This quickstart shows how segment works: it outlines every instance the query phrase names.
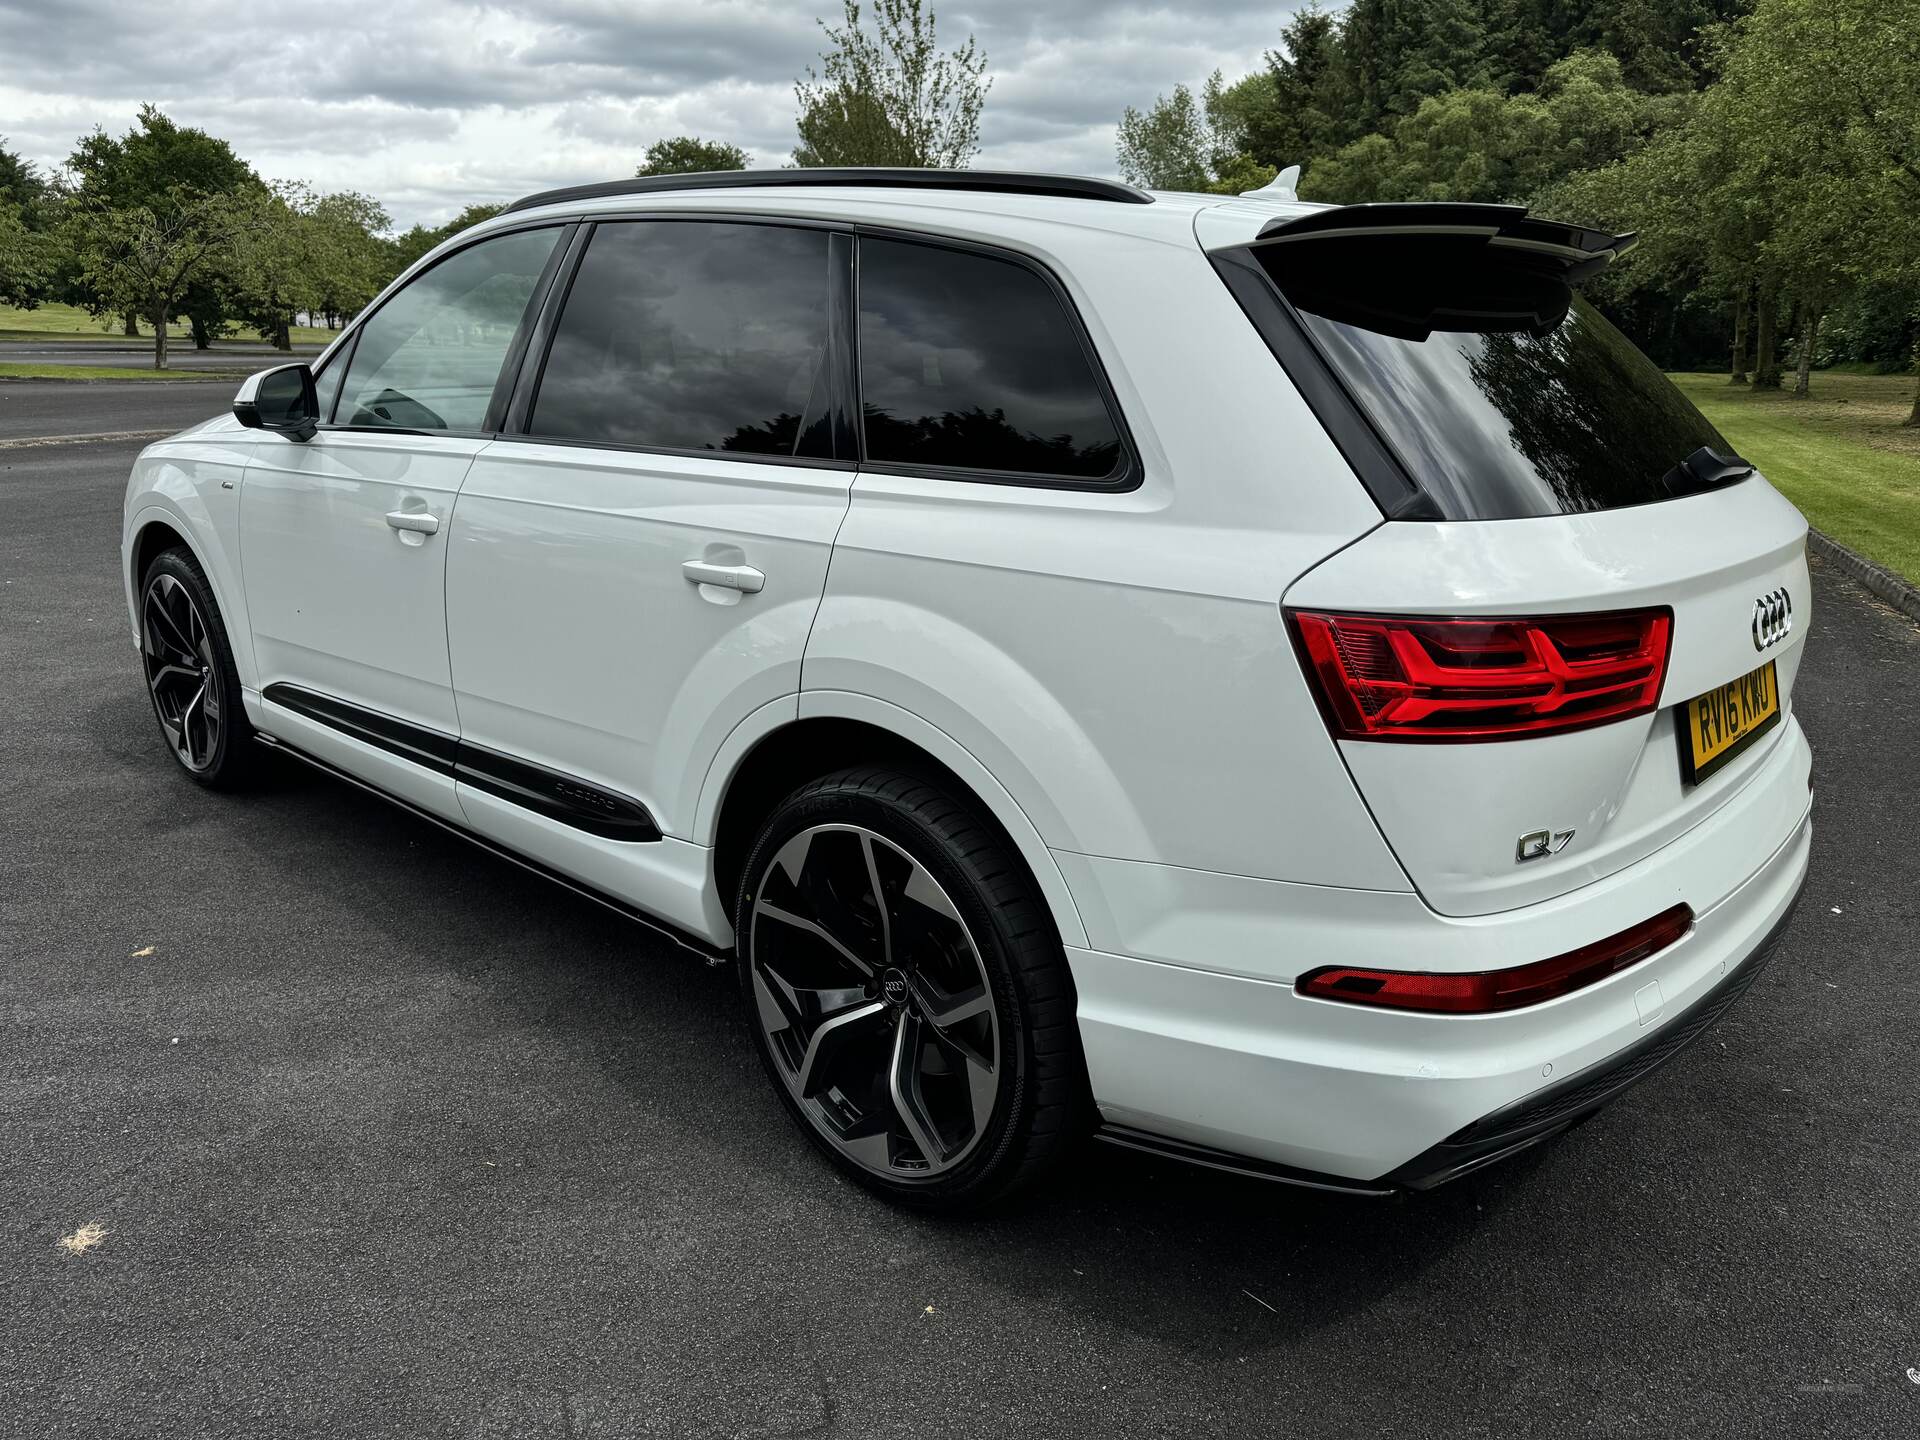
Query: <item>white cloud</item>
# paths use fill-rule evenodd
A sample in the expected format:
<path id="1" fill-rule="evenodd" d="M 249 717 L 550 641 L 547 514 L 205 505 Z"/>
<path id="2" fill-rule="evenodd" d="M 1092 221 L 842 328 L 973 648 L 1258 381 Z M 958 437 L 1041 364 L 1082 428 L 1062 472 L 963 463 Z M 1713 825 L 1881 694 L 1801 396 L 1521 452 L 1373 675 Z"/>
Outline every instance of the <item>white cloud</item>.
<path id="1" fill-rule="evenodd" d="M 57 166 L 95 125 L 121 133 L 148 99 L 179 121 L 224 137 L 263 175 L 373 193 L 402 225 L 442 220 L 471 201 L 509 198 L 532 190 L 629 174 L 648 143 L 686 132 L 740 144 L 762 165 L 782 164 L 795 144 L 793 82 L 816 59 L 824 41 L 814 20 L 829 0 L 554 0 L 459 4 L 449 0 L 344 0 L 290 11 L 204 0 L 0 0 L 0 121 L 8 146 L 43 166 Z M 939 10 L 940 39 L 949 48 L 974 33 L 994 79 L 983 118 L 981 166 L 1112 174 L 1114 124 L 1122 108 L 1224 68 L 1230 79 L 1257 66 L 1298 1 L 1202 0 L 1189 4 L 1103 4 L 1096 0 L 978 0 Z"/>

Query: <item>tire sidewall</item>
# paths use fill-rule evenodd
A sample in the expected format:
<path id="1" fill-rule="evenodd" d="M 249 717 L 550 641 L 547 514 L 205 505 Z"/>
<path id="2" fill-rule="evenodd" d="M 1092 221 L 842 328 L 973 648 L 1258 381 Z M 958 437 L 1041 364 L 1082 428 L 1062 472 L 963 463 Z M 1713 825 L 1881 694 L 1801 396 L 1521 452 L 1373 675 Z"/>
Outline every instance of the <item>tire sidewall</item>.
<path id="1" fill-rule="evenodd" d="M 232 782 L 240 768 L 241 746 L 249 729 L 236 667 L 222 616 L 201 567 L 188 551 L 175 547 L 154 558 L 141 579 L 140 602 L 142 683 L 146 682 L 146 598 L 157 577 L 169 574 L 186 588 L 205 619 L 209 633 L 222 706 L 222 722 L 211 762 L 201 771 L 188 766 L 173 747 L 160 716 L 158 700 L 148 685 L 149 704 L 170 756 L 180 770 L 198 783 L 214 786 Z"/>
<path id="2" fill-rule="evenodd" d="M 1034 1063 L 1026 1000 L 1009 956 L 1012 942 L 998 909 L 985 901 L 968 869 L 921 817 L 882 795 L 829 788 L 824 783 L 806 787 L 776 808 L 749 854 L 735 906 L 736 971 L 756 1049 L 777 1094 L 811 1141 L 846 1174 L 903 1202 L 928 1206 L 962 1204 L 991 1193 L 1025 1122 Z M 769 1040 L 758 1019 L 751 972 L 753 902 L 761 877 L 783 845 L 801 830 L 835 823 L 863 826 L 903 849 L 939 883 L 962 916 L 985 968 L 996 1011 L 1003 1077 L 986 1134 L 964 1162 L 925 1181 L 897 1180 L 868 1169 L 841 1153 L 824 1135 L 792 1094 L 771 1053 Z"/>

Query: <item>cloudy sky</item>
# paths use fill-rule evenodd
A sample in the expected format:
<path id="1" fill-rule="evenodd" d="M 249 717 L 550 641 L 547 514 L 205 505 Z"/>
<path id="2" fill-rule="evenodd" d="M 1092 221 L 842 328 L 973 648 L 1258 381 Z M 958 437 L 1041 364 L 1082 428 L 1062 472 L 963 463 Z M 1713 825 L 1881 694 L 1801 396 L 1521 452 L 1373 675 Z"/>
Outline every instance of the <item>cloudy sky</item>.
<path id="1" fill-rule="evenodd" d="M 823 48 L 815 18 L 838 0 L 544 0 L 461 5 L 450 0 L 338 0 L 299 6 L 258 0 L 0 0 L 0 137 L 31 160 L 53 167 L 95 126 L 124 132 L 143 100 L 228 140 L 266 179 L 302 178 L 323 189 L 358 188 L 383 201 L 400 225 L 444 220 L 470 201 L 504 199 L 548 186 L 629 175 L 649 142 L 681 132 L 734 141 L 767 166 L 784 162 L 795 143 L 793 83 Z M 1061 0 L 956 0 L 936 7 L 944 46 L 975 34 L 993 75 L 977 165 L 1113 174 L 1113 125 L 1122 109 L 1221 67 L 1231 79 L 1254 68 L 1299 0 L 1196 0 L 1167 4 Z"/>

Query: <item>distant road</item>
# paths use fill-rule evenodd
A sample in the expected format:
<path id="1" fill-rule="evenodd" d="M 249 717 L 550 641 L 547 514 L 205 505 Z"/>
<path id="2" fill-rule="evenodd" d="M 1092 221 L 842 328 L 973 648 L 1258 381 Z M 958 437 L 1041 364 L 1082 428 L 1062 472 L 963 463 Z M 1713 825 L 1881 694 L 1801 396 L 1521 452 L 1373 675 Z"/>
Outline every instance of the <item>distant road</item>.
<path id="1" fill-rule="evenodd" d="M 154 353 L 151 340 L 119 342 L 63 340 L 55 334 L 43 339 L 0 339 L 0 362 L 54 365 L 80 365 L 150 370 Z M 222 342 L 205 351 L 195 351 L 190 341 L 172 341 L 169 348 L 169 369 L 210 370 L 243 374 L 277 364 L 318 356 L 322 347 L 297 345 L 291 354 L 263 345 Z"/>
<path id="2" fill-rule="evenodd" d="M 64 383 L 60 382 L 0 382 L 0 451 L 21 449 L 20 442 L 47 437 L 84 437 L 101 436 L 157 438 L 224 411 L 230 405 L 237 382 L 224 377 L 206 381 Z"/>

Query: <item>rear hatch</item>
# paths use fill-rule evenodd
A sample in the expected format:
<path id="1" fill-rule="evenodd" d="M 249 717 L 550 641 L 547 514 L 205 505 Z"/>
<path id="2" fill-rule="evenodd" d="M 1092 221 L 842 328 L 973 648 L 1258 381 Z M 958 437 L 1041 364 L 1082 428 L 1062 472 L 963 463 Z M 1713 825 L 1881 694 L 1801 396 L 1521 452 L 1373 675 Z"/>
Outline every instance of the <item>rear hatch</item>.
<path id="1" fill-rule="evenodd" d="M 1810 609 L 1804 522 L 1646 358 L 1576 293 L 1579 281 L 1603 267 L 1628 240 L 1541 222 L 1505 206 L 1355 206 L 1286 222 L 1216 263 L 1390 519 L 1301 578 L 1284 598 L 1294 641 L 1357 787 L 1416 886 L 1442 914 L 1477 915 L 1547 899 L 1629 866 L 1704 820 L 1778 758 L 1794 729 L 1791 701 Z M 1761 864 L 1782 836 L 1734 836 Z"/>

